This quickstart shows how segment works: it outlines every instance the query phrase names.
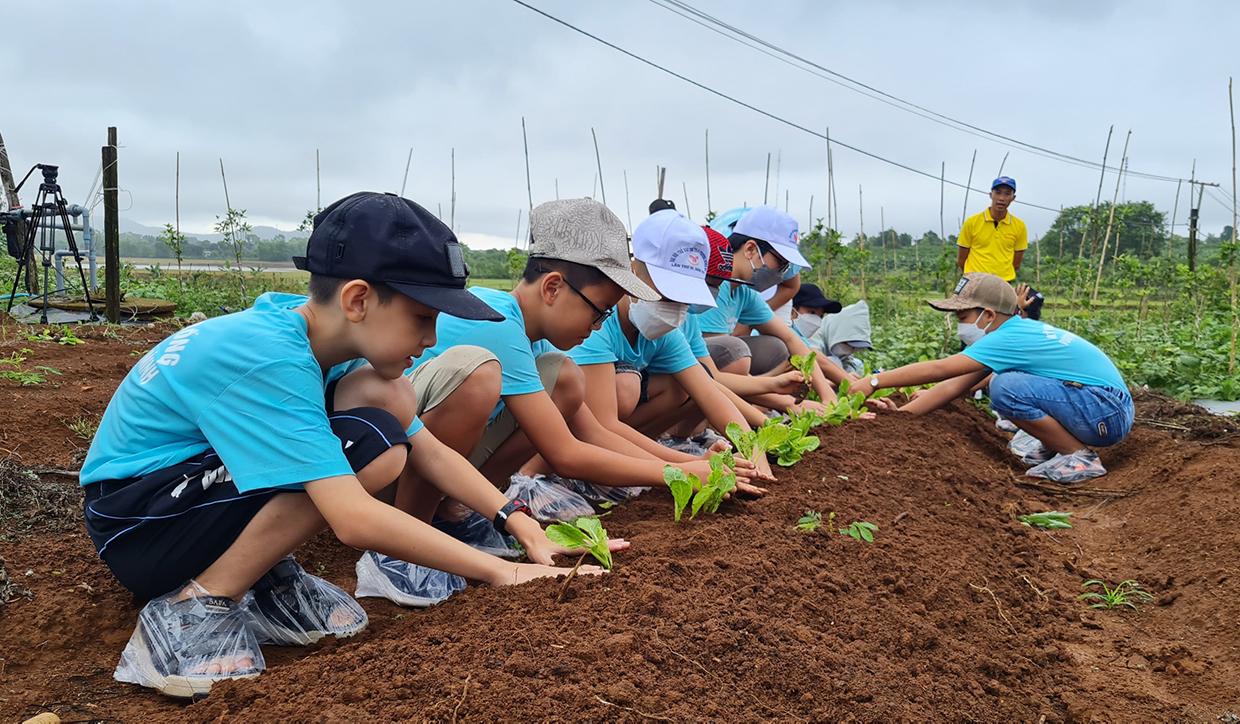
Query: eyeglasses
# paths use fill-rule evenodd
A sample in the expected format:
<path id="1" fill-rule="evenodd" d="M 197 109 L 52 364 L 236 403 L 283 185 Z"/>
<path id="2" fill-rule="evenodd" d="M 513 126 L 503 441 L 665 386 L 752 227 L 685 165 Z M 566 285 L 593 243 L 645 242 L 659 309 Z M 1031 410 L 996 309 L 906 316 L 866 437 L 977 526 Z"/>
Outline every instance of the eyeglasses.
<path id="1" fill-rule="evenodd" d="M 588 297 L 571 283 L 567 278 L 563 278 L 564 283 L 584 301 L 593 310 L 596 316 L 590 325 L 593 327 L 602 325 L 614 312 L 614 307 L 605 310 L 601 309 Z"/>

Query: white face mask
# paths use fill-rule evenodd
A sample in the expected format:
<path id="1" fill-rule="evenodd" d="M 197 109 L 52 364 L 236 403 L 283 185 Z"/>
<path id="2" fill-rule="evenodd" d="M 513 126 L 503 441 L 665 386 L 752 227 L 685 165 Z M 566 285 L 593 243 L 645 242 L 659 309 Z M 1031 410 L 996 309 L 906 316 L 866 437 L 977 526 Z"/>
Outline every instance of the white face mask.
<path id="1" fill-rule="evenodd" d="M 653 341 L 680 327 L 684 323 L 687 313 L 687 305 L 680 303 L 668 301 L 649 302 L 642 300 L 638 300 L 631 303 L 629 311 L 629 319 L 643 337 Z"/>
<path id="2" fill-rule="evenodd" d="M 800 314 L 793 321 L 793 325 L 806 337 L 810 337 L 821 327 L 823 320 L 821 316 L 810 314 Z"/>
<path id="3" fill-rule="evenodd" d="M 988 333 L 990 324 L 983 328 L 979 328 L 976 324 L 977 320 L 971 323 L 958 322 L 958 336 L 963 343 L 967 346 L 974 344 Z"/>

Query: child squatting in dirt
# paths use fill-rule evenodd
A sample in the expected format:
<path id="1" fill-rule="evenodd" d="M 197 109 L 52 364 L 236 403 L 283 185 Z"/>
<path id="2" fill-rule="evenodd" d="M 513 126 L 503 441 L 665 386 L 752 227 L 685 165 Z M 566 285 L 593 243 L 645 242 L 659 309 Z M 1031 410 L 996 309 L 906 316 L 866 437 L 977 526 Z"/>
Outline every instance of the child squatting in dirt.
<path id="1" fill-rule="evenodd" d="M 970 391 L 990 375 L 989 392 L 992 410 L 1038 442 L 1021 457 L 1031 466 L 1026 474 L 1064 483 L 1077 482 L 1107 474 L 1097 454 L 1089 448 L 1115 445 L 1128 436 L 1134 420 L 1134 405 L 1123 378 L 1112 361 L 1093 344 L 1072 333 L 1019 315 L 1016 290 L 998 275 L 972 271 L 963 276 L 948 299 L 927 301 L 936 310 L 954 313 L 958 321 L 958 334 L 967 347 L 960 353 L 939 360 L 919 362 L 869 376 L 850 389 L 867 396 L 876 390 L 939 382 L 899 409 L 919 415 L 935 410 Z"/>

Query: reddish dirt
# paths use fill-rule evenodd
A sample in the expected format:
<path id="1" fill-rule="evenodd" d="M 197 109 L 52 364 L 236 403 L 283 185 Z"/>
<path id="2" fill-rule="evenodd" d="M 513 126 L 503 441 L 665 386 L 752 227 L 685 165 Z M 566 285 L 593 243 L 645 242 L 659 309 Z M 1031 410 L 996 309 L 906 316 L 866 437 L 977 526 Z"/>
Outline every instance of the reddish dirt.
<path id="1" fill-rule="evenodd" d="M 368 719 L 807 720 L 1213 720 L 1240 703 L 1239 597 L 1240 439 L 1227 432 L 1194 437 L 1182 413 L 1173 422 L 1191 432 L 1139 426 L 1128 441 L 1102 454 L 1112 474 L 1067 497 L 1024 485 L 999 435 L 983 414 L 964 404 L 917 421 L 893 415 L 824 432 L 824 446 L 782 477 L 765 500 L 725 503 L 719 515 L 674 525 L 666 492 L 652 491 L 604 519 L 610 532 L 635 542 L 608 577 L 575 580 L 565 603 L 555 604 L 556 581 L 505 589 L 472 587 L 439 607 L 416 612 L 366 598 L 372 626 L 357 638 L 308 650 L 268 648 L 268 671 L 255 681 L 222 684 L 203 702 L 187 706 L 112 680 L 112 671 L 137 612 L 96 556 L 72 509 L 67 532 L 45 525 L 28 532 L 1 515 L 0 554 L 14 583 L 32 593 L 0 606 L 0 720 L 16 720 L 50 709 L 66 720 L 316 720 Z M 72 437 L 57 416 L 77 415 L 78 387 L 92 386 L 86 412 L 98 414 L 139 347 L 91 338 L 71 351 L 37 348 L 74 380 L 61 398 L 37 397 L 44 413 L 12 410 L 0 433 L 27 466 L 74 466 Z M 1085 578 L 1139 579 L 1158 600 L 1134 611 L 1093 611 L 1075 599 Z M 322 535 L 298 553 L 304 565 L 350 590 L 356 554 Z M 881 527 L 872 546 L 837 535 L 798 533 L 792 524 L 807 509 L 837 512 L 837 524 L 866 519 Z M 1074 529 L 1047 533 L 1015 523 L 1014 514 L 1049 509 L 1074 510 Z M 1141 399 L 1138 416 L 1153 420 L 1166 399 Z M 0 384 L 9 402 L 26 391 Z M 46 485 L 73 486 L 72 481 L 48 477 Z M 0 486 L 24 485 L 10 475 Z"/>

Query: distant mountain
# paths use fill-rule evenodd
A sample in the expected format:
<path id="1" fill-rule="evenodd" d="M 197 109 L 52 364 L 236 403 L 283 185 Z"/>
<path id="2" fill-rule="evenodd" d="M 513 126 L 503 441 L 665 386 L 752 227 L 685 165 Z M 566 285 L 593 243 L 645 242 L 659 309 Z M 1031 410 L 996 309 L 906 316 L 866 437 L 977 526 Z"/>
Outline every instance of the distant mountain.
<path id="1" fill-rule="evenodd" d="M 157 236 L 162 233 L 164 227 L 149 226 L 122 216 L 120 220 L 120 232 L 146 236 Z M 307 232 L 283 230 L 273 227 L 261 225 L 255 225 L 252 231 L 259 239 L 269 240 L 281 235 L 288 239 L 308 237 Z M 220 234 L 185 233 L 187 237 L 194 238 L 204 241 L 221 241 L 224 237 Z"/>

